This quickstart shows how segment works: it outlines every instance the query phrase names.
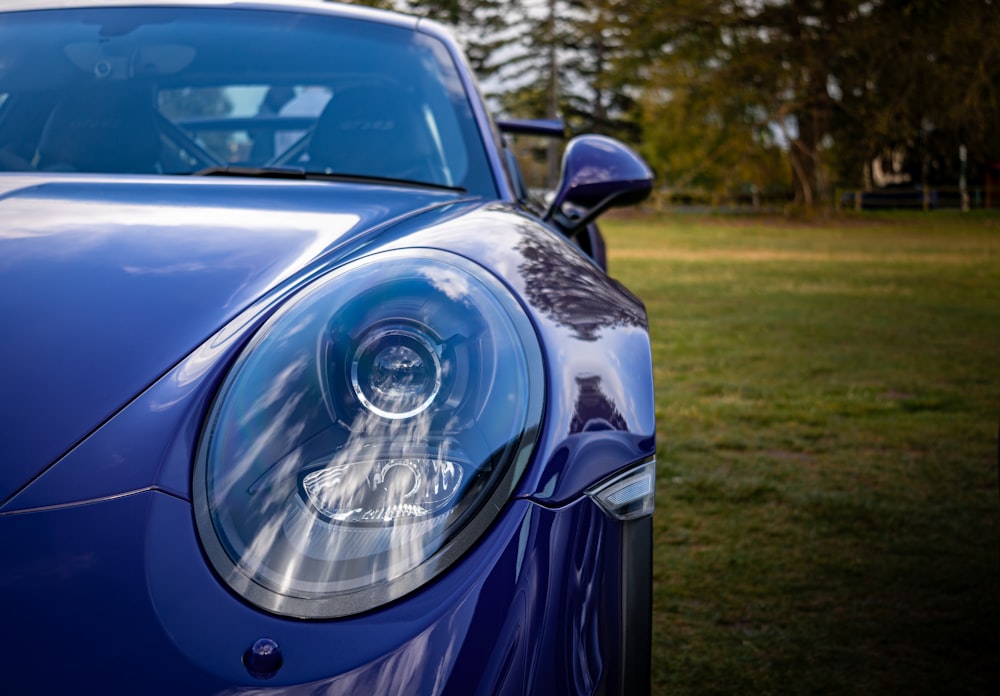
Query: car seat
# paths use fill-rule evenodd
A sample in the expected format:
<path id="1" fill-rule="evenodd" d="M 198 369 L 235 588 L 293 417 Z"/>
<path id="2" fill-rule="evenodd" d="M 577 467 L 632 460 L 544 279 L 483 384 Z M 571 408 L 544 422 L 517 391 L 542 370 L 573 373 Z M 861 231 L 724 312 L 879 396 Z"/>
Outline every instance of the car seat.
<path id="1" fill-rule="evenodd" d="M 432 142 L 427 124 L 413 96 L 401 88 L 381 85 L 354 86 L 335 92 L 315 124 L 308 149 L 310 170 L 341 174 L 393 178 L 431 183 L 443 183 L 442 175 L 435 171 Z"/>
<path id="2" fill-rule="evenodd" d="M 50 114 L 39 139 L 37 163 L 38 170 L 107 173 L 156 173 L 160 171 L 159 160 L 162 149 L 162 142 L 151 90 L 128 82 L 114 83 L 92 84 L 75 89 L 57 103 Z"/>

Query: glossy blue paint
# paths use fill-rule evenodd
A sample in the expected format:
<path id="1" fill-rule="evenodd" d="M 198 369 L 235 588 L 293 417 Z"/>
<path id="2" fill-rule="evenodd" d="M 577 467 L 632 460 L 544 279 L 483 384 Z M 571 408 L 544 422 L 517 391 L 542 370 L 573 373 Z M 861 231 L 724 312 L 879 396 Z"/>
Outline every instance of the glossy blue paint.
<path id="1" fill-rule="evenodd" d="M 650 193 L 654 177 L 652 171 L 638 155 L 622 144 L 606 136 L 590 135 L 581 135 L 568 142 L 563 158 L 561 179 L 552 204 L 552 210 L 558 210 L 566 201 L 584 209 L 593 209 L 599 206 L 632 205 L 645 199 Z"/>
<path id="2" fill-rule="evenodd" d="M 388 188 L 251 182 L 237 184 L 215 180 L 156 182 L 93 181 L 85 177 L 48 179 L 19 177 L 0 200 L 0 316 L 6 324 L 5 340 L 0 342 L 0 386 L 9 402 L 18 404 L 0 424 L 10 458 L 0 470 L 0 502 L 71 447 L 253 301 L 301 271 L 316 259 L 378 227 L 458 200 L 457 194 Z"/>
<path id="3" fill-rule="evenodd" d="M 194 439 L 215 386 L 237 350 L 280 300 L 315 276 L 357 254 L 413 246 L 447 249 L 464 255 L 500 276 L 523 301 L 542 339 L 548 365 L 546 421 L 537 457 L 548 464 L 530 468 L 520 486 L 518 495 L 550 500 L 558 486 L 558 499 L 568 499 L 622 467 L 653 455 L 655 424 L 650 357 L 642 305 L 619 284 L 607 278 L 593 264 L 543 226 L 506 205 L 447 205 L 366 235 L 354 230 L 354 247 L 338 237 L 338 250 L 301 257 L 301 268 L 283 270 L 289 278 L 237 315 L 100 429 L 0 509 L 17 510 L 107 497 L 156 485 L 189 498 L 190 458 L 196 441 L 177 444 L 181 431 Z M 144 244 L 161 248 L 188 228 L 188 213 L 181 214 L 176 231 L 168 223 L 172 208 L 158 209 L 159 228 L 143 228 Z M 617 458 L 583 456 L 578 464 L 565 457 L 564 450 L 590 452 L 589 440 L 607 444 L 607 430 L 623 432 Z M 237 248 L 245 236 L 243 230 L 216 230 L 217 244 L 223 248 Z M 569 490 L 552 482 L 566 468 L 577 483 Z M 211 194 L 222 196 L 210 182 L 194 182 L 180 189 L 189 197 L 191 186 L 205 185 Z M 85 412 L 86 389 L 82 385 L 72 402 Z M 327 200 L 342 201 L 338 185 L 327 185 Z M 95 335 L 93 340 L 115 341 L 115 331 Z M 182 272 L 174 279 L 180 292 L 189 278 Z M 45 404 L 30 402 L 30 389 L 23 403 L 40 411 Z M 223 187 L 238 198 L 244 194 L 241 186 Z M 179 333 L 176 322 L 156 328 Z M 164 197 L 151 190 L 138 197 Z M 266 218 L 257 210 L 251 215 L 260 222 Z M 173 406 L 188 403 L 187 412 Z M 201 274 L 211 276 L 211 269 L 203 268 Z"/>
<path id="4" fill-rule="evenodd" d="M 573 246 L 566 244 L 561 236 L 510 206 L 490 203 L 425 229 L 413 230 L 412 236 L 390 242 L 390 247 L 401 248 L 406 244 L 446 248 L 469 257 L 498 275 L 525 304 L 541 338 L 548 370 L 545 424 L 536 453 L 536 461 L 546 465 L 530 467 L 519 487 L 518 495 L 548 500 L 557 492 L 562 501 L 579 495 L 589 486 L 626 465 L 655 455 L 655 414 L 651 359 L 645 310 L 641 302 L 618 282 L 608 277 Z M 590 457 L 590 441 L 607 443 L 607 429 L 622 433 L 617 457 Z M 565 472 L 571 472 L 576 485 L 568 489 L 558 482 Z M 579 463 L 565 456 L 566 451 L 588 453 Z"/>
<path id="5" fill-rule="evenodd" d="M 71 612 L 76 626 L 108 626 L 90 637 L 106 646 L 107 663 L 92 655 L 86 658 L 93 676 L 127 684 L 161 672 L 163 689 L 212 692 L 224 684 L 251 684 L 241 657 L 253 640 L 267 635 L 281 642 L 285 664 L 267 685 L 321 682 L 331 687 L 390 689 L 412 684 L 435 691 L 462 693 L 472 674 L 492 675 L 483 693 L 521 693 L 539 686 L 564 694 L 596 684 L 614 656 L 612 633 L 590 627 L 595 602 L 614 618 L 598 579 L 575 589 L 557 578 L 587 576 L 563 568 L 564 563 L 589 564 L 589 573 L 605 573 L 614 566 L 600 546 L 617 544 L 616 526 L 581 492 L 605 476 L 652 454 L 652 393 L 612 374 L 617 367 L 600 339 L 606 333 L 635 354 L 638 381 L 649 361 L 641 315 L 622 313 L 622 307 L 641 308 L 619 285 L 601 278 L 595 266 L 562 245 L 543 227 L 505 206 L 479 205 L 466 210 L 442 209 L 425 215 L 440 221 L 424 228 L 425 219 L 408 219 L 367 240 L 362 251 L 411 245 L 447 247 L 491 268 L 519 291 L 545 343 L 549 365 L 549 404 L 541 447 L 517 495 L 544 503 L 514 502 L 471 555 L 430 586 L 377 613 L 338 622 L 299 622 L 267 616 L 236 599 L 217 581 L 203 560 L 193 529 L 189 485 L 191 460 L 208 400 L 232 356 L 283 295 L 323 267 L 335 267 L 344 258 L 332 253 L 310 262 L 230 322 L 105 425 L 0 510 L 0 553 L 13 560 L 0 593 L 11 603 L 0 610 L 18 624 L 37 626 L 39 633 L 25 636 L 26 647 L 56 649 L 49 627 Z M 550 296 L 545 279 L 565 263 L 576 275 L 592 275 L 589 296 L 602 296 L 607 316 L 578 314 L 564 289 Z M 128 598 L 128 615 L 105 611 L 119 596 Z M 118 655 L 131 655 L 142 670 L 121 671 Z M 15 587 L 48 588 L 28 601 Z M 477 636 L 497 635 L 496 641 L 462 641 L 473 630 Z M 425 674 L 426 666 L 444 664 L 449 674 Z M 551 673 L 547 667 L 554 654 L 566 673 Z M 134 596 L 134 587 L 148 586 L 151 597 Z M 577 548 L 576 557 L 564 558 L 566 548 Z M 66 641 L 83 640 L 73 629 Z M 126 646 L 120 626 L 130 627 Z M 69 660 L 66 670 L 84 669 Z M 462 660 L 446 661 L 458 651 Z"/>
<path id="6" fill-rule="evenodd" d="M 476 197 L 439 189 L 357 183 L 0 173 L 0 412 L 0 616 L 10 645 L 0 653 L 4 693 L 73 692 L 83 683 L 108 691 L 153 694 L 371 693 L 428 694 L 622 693 L 630 660 L 619 648 L 630 629 L 622 599 L 633 586 L 629 525 L 606 514 L 586 493 L 602 481 L 655 455 L 655 420 L 648 332 L 643 304 L 558 233 L 515 202 L 496 132 L 461 53 L 445 29 L 428 22 L 325 3 L 275 1 L 238 6 L 349 16 L 407 27 L 437 39 L 455 61 L 496 182 L 496 196 Z M 350 261 L 378 251 L 441 249 L 463 256 L 503 282 L 517 298 L 539 338 L 545 364 L 545 413 L 533 454 L 509 499 L 472 547 L 433 579 L 398 599 L 373 610 L 332 620 L 303 620 L 274 615 L 250 605 L 216 575 L 199 542 L 191 488 L 194 459 L 213 398 L 233 362 L 267 319 L 295 294 Z M 638 196 L 642 170 L 584 140 L 568 168 L 566 201 L 584 204 L 609 195 Z M 23 0 L 19 8 L 45 8 L 47 0 Z"/>
<path id="7" fill-rule="evenodd" d="M 113 683 L 116 690 L 149 693 L 238 693 L 244 689 L 301 685 L 303 694 L 319 688 L 330 694 L 375 693 L 590 693 L 614 659 L 616 595 L 606 567 L 619 553 L 620 530 L 587 498 L 557 512 L 522 501 L 511 505 L 480 545 L 456 569 L 399 603 L 362 616 L 330 622 L 288 620 L 259 613 L 224 590 L 202 562 L 187 503 L 160 492 L 143 492 L 97 503 L 0 516 L 1 544 L 10 561 L 0 579 L 0 609 L 7 625 L 18 625 L 16 649 L 0 652 L 5 687 L 16 693 L 61 690 L 85 676 L 88 683 Z M 283 667 L 265 684 L 247 673 L 242 659 L 247 646 L 263 635 L 281 644 Z"/>

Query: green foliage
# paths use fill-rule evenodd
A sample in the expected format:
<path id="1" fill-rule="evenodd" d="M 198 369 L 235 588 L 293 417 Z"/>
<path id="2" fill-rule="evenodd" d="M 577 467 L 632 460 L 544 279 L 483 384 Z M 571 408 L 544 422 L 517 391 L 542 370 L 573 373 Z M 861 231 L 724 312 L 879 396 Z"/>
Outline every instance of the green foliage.
<path id="1" fill-rule="evenodd" d="M 959 177 L 958 148 L 964 144 L 970 149 L 971 180 L 981 181 L 984 164 L 1000 159 L 1000 5 L 989 0 L 958 0 L 954 2 L 884 0 L 876 5 L 861 28 L 840 77 L 843 94 L 835 127 L 838 147 L 842 152 L 837 173 L 843 181 L 859 181 L 865 165 L 876 155 L 899 151 L 908 154 L 906 170 L 913 180 L 955 186 Z"/>
<path id="2" fill-rule="evenodd" d="M 803 226 L 785 220 L 679 217 L 605 222 L 612 272 L 644 300 L 650 313 L 658 412 L 658 485 L 655 517 L 653 684 L 655 694 L 989 694 L 1000 688 L 1000 508 L 998 496 L 997 432 L 1000 406 L 1000 215 L 920 214 L 852 215 Z"/>
<path id="3" fill-rule="evenodd" d="M 527 118 L 559 117 L 566 121 L 569 132 L 593 132 L 613 134 L 635 142 L 639 133 L 637 125 L 628 115 L 635 101 L 627 89 L 628 79 L 612 70 L 612 64 L 628 45 L 629 31 L 618 20 L 618 15 L 610 9 L 619 3 L 609 0 L 508 0 L 504 8 L 505 28 L 500 32 L 505 41 L 496 45 L 488 66 L 498 79 L 487 84 L 500 86 L 502 91 L 494 95 L 506 115 Z"/>
<path id="4" fill-rule="evenodd" d="M 657 91 L 647 96 L 668 104 L 677 97 L 698 107 L 700 118 L 681 126 L 686 134 L 692 128 L 691 139 L 704 138 L 706 126 L 711 131 L 710 140 L 725 144 L 725 150 L 762 150 L 772 145 L 777 133 L 783 141 L 798 200 L 808 207 L 820 200 L 827 187 L 824 167 L 826 142 L 834 101 L 827 89 L 835 73 L 841 40 L 859 20 L 858 2 L 843 0 L 794 0 L 778 3 L 733 2 L 729 0 L 688 0 L 671 4 L 645 3 L 641 25 L 654 28 L 642 44 Z M 706 165 L 724 179 L 731 162 L 721 157 L 718 162 Z"/>
<path id="5" fill-rule="evenodd" d="M 461 42 L 471 65 L 480 77 L 486 77 L 494 71 L 496 66 L 492 61 L 495 52 L 511 42 L 506 36 L 511 24 L 509 17 L 518 0 L 338 0 L 383 9 L 389 9 L 434 20 L 452 28 Z"/>
<path id="6" fill-rule="evenodd" d="M 677 86 L 660 90 L 648 89 L 640 102 L 639 120 L 645 135 L 639 149 L 671 193 L 682 195 L 701 192 L 710 197 L 725 193 L 754 191 L 758 193 L 777 190 L 785 195 L 790 186 L 788 171 L 784 164 L 784 155 L 768 130 L 751 121 L 732 103 L 724 103 L 715 99 L 711 88 L 660 74 L 657 79 Z"/>
<path id="7" fill-rule="evenodd" d="M 373 7 L 379 9 L 386 9 L 390 10 L 397 9 L 394 0 L 331 0 L 329 1 L 343 2 L 349 4 L 355 4 Z"/>
<path id="8" fill-rule="evenodd" d="M 670 3 L 642 0 L 629 4 L 635 52 L 619 68 L 637 76 L 643 109 L 638 114 L 652 158 L 660 161 L 667 186 L 699 177 L 706 186 L 731 190 L 736 162 L 755 162 L 737 153 L 762 153 L 773 146 L 778 133 L 798 201 L 808 207 L 823 201 L 836 181 L 853 184 L 871 180 L 870 164 L 877 156 L 902 155 L 912 182 L 958 184 L 958 145 L 968 145 L 970 156 L 969 180 L 981 181 L 985 164 L 1000 159 L 1000 5 L 990 0 L 904 0 L 789 0 L 759 3 L 746 0 L 679 0 Z"/>
<path id="9" fill-rule="evenodd" d="M 374 0 L 365 4 L 388 5 L 455 26 L 494 102 L 507 115 L 521 117 L 564 117 L 571 133 L 590 131 L 610 134 L 640 146 L 659 174 L 661 188 L 698 190 L 708 196 L 787 190 L 806 208 L 828 203 L 834 186 L 870 183 L 873 159 L 901 157 L 912 182 L 958 184 L 958 147 L 965 144 L 969 153 L 968 180 L 980 183 L 987 164 L 1000 160 L 1000 2 L 993 0 L 486 0 Z"/>

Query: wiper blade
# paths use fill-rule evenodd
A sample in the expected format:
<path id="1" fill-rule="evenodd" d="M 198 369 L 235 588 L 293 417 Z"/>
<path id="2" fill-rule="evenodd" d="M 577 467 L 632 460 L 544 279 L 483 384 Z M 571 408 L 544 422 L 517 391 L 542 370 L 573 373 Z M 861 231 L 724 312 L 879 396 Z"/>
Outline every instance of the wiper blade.
<path id="1" fill-rule="evenodd" d="M 400 185 L 412 187 L 420 187 L 440 189 L 460 193 L 468 193 L 466 188 L 425 181 L 381 176 L 334 172 L 329 171 L 306 171 L 306 178 L 312 179 L 361 183 Z"/>
<path id="2" fill-rule="evenodd" d="M 386 184 L 439 189 L 463 194 L 468 192 L 465 188 L 423 181 L 397 178 L 323 171 L 309 171 L 296 167 L 255 167 L 233 166 L 214 166 L 193 172 L 191 176 L 227 176 L 257 178 L 312 180 Z"/>
<path id="3" fill-rule="evenodd" d="M 194 176 L 227 176 L 257 178 L 298 179 L 306 179 L 310 176 L 302 168 L 285 167 L 254 167 L 232 166 L 213 166 L 190 173 Z"/>

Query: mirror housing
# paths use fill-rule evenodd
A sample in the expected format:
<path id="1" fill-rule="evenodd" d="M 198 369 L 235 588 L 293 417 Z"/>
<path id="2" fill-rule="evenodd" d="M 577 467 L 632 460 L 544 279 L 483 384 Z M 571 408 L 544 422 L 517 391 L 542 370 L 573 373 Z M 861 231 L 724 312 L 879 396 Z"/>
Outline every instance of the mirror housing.
<path id="1" fill-rule="evenodd" d="M 610 207 L 634 205 L 645 199 L 652 190 L 654 174 L 641 157 L 619 141 L 601 135 L 580 135 L 568 142 L 563 158 L 560 182 L 552 202 L 544 216 L 545 220 L 553 219 L 570 237 Z M 582 216 L 570 218 L 561 212 L 562 206 L 567 203 L 582 210 Z"/>

